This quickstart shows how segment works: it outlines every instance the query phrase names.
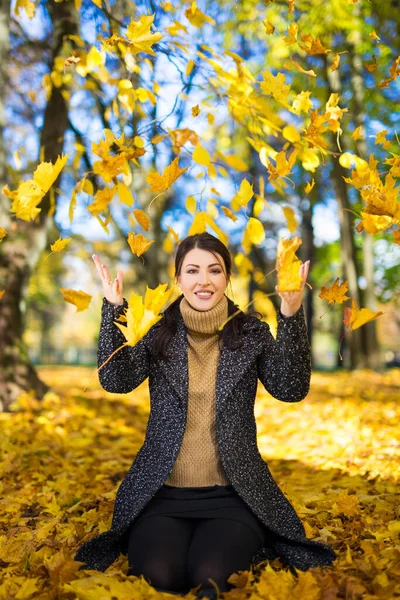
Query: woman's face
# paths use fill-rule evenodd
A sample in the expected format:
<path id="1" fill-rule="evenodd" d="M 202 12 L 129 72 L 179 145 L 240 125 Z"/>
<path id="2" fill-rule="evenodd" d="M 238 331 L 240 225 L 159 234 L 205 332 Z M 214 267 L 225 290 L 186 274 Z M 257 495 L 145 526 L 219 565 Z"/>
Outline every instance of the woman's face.
<path id="1" fill-rule="evenodd" d="M 217 252 L 215 257 L 211 252 L 197 248 L 194 248 L 187 253 L 184 258 L 182 264 L 181 272 L 177 279 L 183 294 L 188 302 L 194 309 L 202 311 L 209 310 L 217 304 L 224 294 L 227 284 L 225 268 L 222 257 Z M 202 296 L 197 294 L 201 290 L 206 290 L 212 293 Z"/>

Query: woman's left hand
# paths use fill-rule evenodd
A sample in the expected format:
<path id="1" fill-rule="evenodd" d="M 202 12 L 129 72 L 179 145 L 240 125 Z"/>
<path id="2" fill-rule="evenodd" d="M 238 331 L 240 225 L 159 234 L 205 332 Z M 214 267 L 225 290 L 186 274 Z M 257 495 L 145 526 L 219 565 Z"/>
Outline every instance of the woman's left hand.
<path id="1" fill-rule="evenodd" d="M 303 293 L 307 278 L 310 264 L 310 259 L 300 266 L 299 272 L 302 280 L 301 284 L 301 288 L 299 291 L 287 292 L 278 292 L 276 285 L 275 288 L 277 292 L 280 297 L 282 301 L 280 310 L 282 315 L 288 317 L 292 316 L 300 309 L 302 302 Z"/>

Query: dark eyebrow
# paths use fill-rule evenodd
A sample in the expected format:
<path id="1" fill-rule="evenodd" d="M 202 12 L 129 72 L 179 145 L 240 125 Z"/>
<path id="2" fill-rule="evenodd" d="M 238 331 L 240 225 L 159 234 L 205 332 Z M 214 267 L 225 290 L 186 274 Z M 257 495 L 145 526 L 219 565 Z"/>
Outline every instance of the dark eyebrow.
<path id="1" fill-rule="evenodd" d="M 220 264 L 218 263 L 213 263 L 207 266 L 210 267 L 217 265 L 220 266 Z M 189 264 L 185 266 L 185 268 L 189 266 L 193 266 L 199 268 L 199 265 Z"/>

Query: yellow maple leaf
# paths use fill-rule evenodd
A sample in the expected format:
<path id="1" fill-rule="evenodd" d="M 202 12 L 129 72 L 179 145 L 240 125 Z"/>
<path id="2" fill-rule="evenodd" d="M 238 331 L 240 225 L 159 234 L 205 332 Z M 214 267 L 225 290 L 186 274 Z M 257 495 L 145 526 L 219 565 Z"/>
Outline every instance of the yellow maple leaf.
<path id="1" fill-rule="evenodd" d="M 357 127 L 352 134 L 351 137 L 355 140 L 361 139 L 363 136 L 362 131 L 362 127 L 361 125 Z"/>
<path id="2" fill-rule="evenodd" d="M 292 111 L 298 115 L 302 112 L 308 113 L 308 112 L 313 106 L 313 104 L 309 97 L 310 97 L 311 93 L 310 91 L 301 91 L 294 99 L 292 105 Z"/>
<path id="3" fill-rule="evenodd" d="M 288 28 L 287 32 L 287 36 L 284 36 L 283 39 L 285 42 L 285 44 L 289 45 L 297 42 L 298 26 L 295 22 L 291 22 Z"/>
<path id="4" fill-rule="evenodd" d="M 120 321 L 125 322 L 126 326 L 115 321 L 113 322 L 120 330 L 123 334 L 126 340 L 125 346 L 135 346 L 138 342 L 150 329 L 153 325 L 159 321 L 163 316 L 159 313 L 161 309 L 168 300 L 172 292 L 172 288 L 168 290 L 166 289 L 168 284 L 159 284 L 156 289 L 152 289 L 147 286 L 144 301 L 141 295 L 132 292 L 128 303 L 128 307 L 121 316 Z"/>
<path id="5" fill-rule="evenodd" d="M 160 33 L 151 33 L 151 27 L 154 20 L 155 14 L 150 15 L 141 15 L 139 21 L 131 21 L 127 28 L 127 37 L 129 40 L 129 51 L 136 56 L 137 54 L 143 52 L 155 56 L 155 53 L 151 46 L 160 41 L 164 36 Z"/>
<path id="6" fill-rule="evenodd" d="M 273 34 L 275 30 L 275 26 L 273 26 L 266 18 L 263 22 L 263 24 L 265 27 L 267 35 L 269 35 Z"/>
<path id="7" fill-rule="evenodd" d="M 153 244 L 155 240 L 148 241 L 145 237 L 140 234 L 137 235 L 132 232 L 128 232 L 128 238 L 127 240 L 132 252 L 138 256 L 140 256 L 147 251 L 149 247 Z"/>
<path id="8" fill-rule="evenodd" d="M 354 517 L 360 515 L 360 504 L 358 496 L 356 494 L 348 495 L 348 489 L 344 489 L 338 496 L 336 500 L 332 506 L 332 512 L 333 516 L 337 516 L 341 514 L 345 515 L 347 517 Z"/>
<path id="9" fill-rule="evenodd" d="M 73 238 L 67 238 L 63 239 L 62 240 L 60 236 L 54 243 L 50 245 L 50 247 L 53 253 L 55 252 L 59 252 L 63 250 L 71 240 Z"/>
<path id="10" fill-rule="evenodd" d="M 107 208 L 109 203 L 111 202 L 116 192 L 116 185 L 111 188 L 107 188 L 99 189 L 94 196 L 95 200 L 94 202 L 87 206 L 87 208 L 92 215 L 96 216 Z"/>
<path id="11" fill-rule="evenodd" d="M 80 312 L 84 310 L 88 307 L 91 300 L 92 296 L 80 290 L 79 291 L 71 290 L 73 289 L 60 288 L 60 291 L 63 295 L 65 301 L 77 306 L 77 311 L 75 312 Z"/>
<path id="12" fill-rule="evenodd" d="M 343 322 L 345 326 L 349 331 L 353 331 L 368 322 L 375 319 L 384 313 L 380 311 L 375 313 L 370 310 L 371 309 L 365 308 L 359 309 L 356 301 L 352 298 L 352 308 L 344 307 L 344 317 Z"/>
<path id="13" fill-rule="evenodd" d="M 0 227 L 0 243 L 3 240 L 8 233 L 4 228 Z"/>
<path id="14" fill-rule="evenodd" d="M 295 254 L 297 250 L 302 243 L 302 240 L 296 236 L 294 238 L 287 240 L 280 238 L 278 243 L 276 265 L 278 283 L 277 288 L 277 292 L 299 291 L 301 288 L 301 278 L 299 272 L 301 262 Z"/>
<path id="15" fill-rule="evenodd" d="M 389 71 L 390 74 L 389 78 L 386 79 L 379 83 L 379 87 L 383 88 L 388 86 L 390 82 L 395 80 L 400 74 L 400 54 L 393 62 Z"/>
<path id="16" fill-rule="evenodd" d="M 138 209 L 134 209 L 133 212 L 136 219 L 143 229 L 148 230 L 150 225 L 151 225 L 151 221 L 147 215 L 143 210 Z"/>
<path id="17" fill-rule="evenodd" d="M 287 224 L 290 233 L 294 233 L 298 226 L 298 223 L 296 219 L 295 214 L 292 208 L 290 207 L 283 207 L 283 211 Z"/>
<path id="18" fill-rule="evenodd" d="M 185 12 L 185 16 L 194 27 L 198 28 L 202 27 L 205 22 L 215 25 L 215 20 L 209 16 L 205 14 L 199 9 L 198 9 L 195 1 L 193 1 L 190 6 Z"/>
<path id="19" fill-rule="evenodd" d="M 285 176 L 290 173 L 295 163 L 298 152 L 297 147 L 291 154 L 287 160 L 286 156 L 285 151 L 279 152 L 276 157 L 276 162 L 275 166 L 270 162 L 268 158 L 266 159 L 268 164 L 268 171 L 270 174 L 268 179 L 269 181 L 281 177 Z"/>
<path id="20" fill-rule="evenodd" d="M 263 92 L 268 95 L 270 94 L 279 101 L 285 102 L 288 96 L 290 89 L 290 84 L 285 84 L 286 78 L 285 74 L 279 72 L 275 77 L 268 69 L 262 73 L 263 77 L 263 81 L 259 83 Z"/>
<path id="21" fill-rule="evenodd" d="M 243 179 L 240 185 L 239 191 L 234 196 L 231 201 L 231 206 L 234 211 L 238 210 L 243 206 L 247 206 L 248 202 L 254 196 L 253 187 L 246 179 Z"/>
<path id="22" fill-rule="evenodd" d="M 341 304 L 345 301 L 351 299 L 345 295 L 348 290 L 348 281 L 346 280 L 339 285 L 339 278 L 337 278 L 331 287 L 322 287 L 318 298 L 327 299 L 329 304 L 337 303 Z"/>
<path id="23" fill-rule="evenodd" d="M 176 157 L 171 163 L 171 164 L 164 168 L 163 175 L 160 175 L 157 173 L 150 174 L 146 176 L 146 180 L 152 187 L 145 191 L 163 191 L 167 189 L 172 183 L 188 169 L 188 167 L 181 169 L 178 164 L 179 160 L 179 157 Z"/>
<path id="24" fill-rule="evenodd" d="M 310 55 L 326 54 L 331 50 L 324 48 L 319 38 L 315 38 L 310 34 L 304 34 L 300 36 L 303 43 L 302 45 L 299 41 L 299 46 L 306 52 Z"/>
<path id="25" fill-rule="evenodd" d="M 366 230 L 370 235 L 374 235 L 391 227 L 396 221 L 396 220 L 391 217 L 384 215 L 378 215 L 366 213 L 363 211 L 361 211 L 361 215 L 362 219 L 355 229 L 359 232 Z"/>

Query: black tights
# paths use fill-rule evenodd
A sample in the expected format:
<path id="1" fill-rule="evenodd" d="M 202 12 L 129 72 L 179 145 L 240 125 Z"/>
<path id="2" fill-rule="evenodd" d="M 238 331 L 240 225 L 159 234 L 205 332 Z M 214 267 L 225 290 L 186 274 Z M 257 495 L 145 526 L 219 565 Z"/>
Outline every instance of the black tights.
<path id="1" fill-rule="evenodd" d="M 129 533 L 128 550 L 129 575 L 144 576 L 152 586 L 159 590 L 186 593 L 193 587 L 203 584 L 201 590 L 209 593 L 216 588 L 207 580 L 212 577 L 222 593 L 234 587 L 226 581 L 232 573 L 241 570 L 249 570 L 254 556 L 261 545 L 258 535 L 246 525 L 233 520 L 221 519 L 206 519 L 178 518 L 161 515 L 153 515 L 133 524 Z"/>

